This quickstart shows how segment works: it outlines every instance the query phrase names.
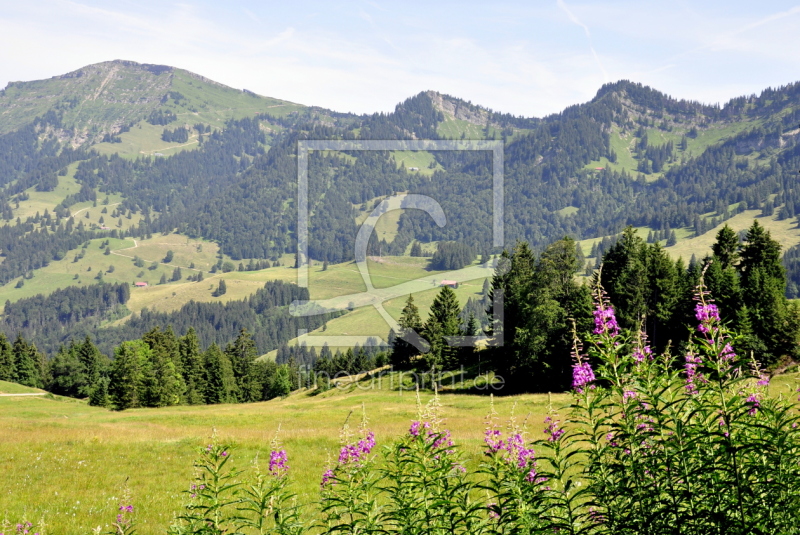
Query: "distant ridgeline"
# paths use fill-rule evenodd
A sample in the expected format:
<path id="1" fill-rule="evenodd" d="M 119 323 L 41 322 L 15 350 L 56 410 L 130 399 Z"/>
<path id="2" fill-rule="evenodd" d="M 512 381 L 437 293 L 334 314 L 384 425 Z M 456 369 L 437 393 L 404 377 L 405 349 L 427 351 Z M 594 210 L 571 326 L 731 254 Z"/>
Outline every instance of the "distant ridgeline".
<path id="1" fill-rule="evenodd" d="M 61 146 L 53 132 L 64 132 L 63 109 L 55 108 L 20 129 L 0 136 L 0 180 L 8 186 L 0 194 L 0 215 L 12 218 L 11 202 L 27 188 L 52 189 L 68 163 L 80 160 L 74 179 L 81 185 L 81 197 L 117 193 L 124 198 L 120 209 L 144 213 L 143 223 L 118 234 L 137 237 L 171 230 L 219 242 L 222 251 L 234 259 L 273 259 L 294 249 L 296 148 L 299 139 L 440 139 L 453 120 L 482 121 L 479 137 L 505 140 L 505 234 L 508 244 L 523 238 L 538 250 L 566 234 L 578 238 L 616 234 L 626 225 L 647 226 L 657 231 L 686 227 L 707 231 L 710 212 L 717 223 L 746 208 L 777 209 L 780 217 L 793 218 L 800 210 L 797 174 L 800 161 L 797 131 L 800 84 L 763 92 L 760 96 L 734 99 L 722 108 L 675 100 L 649 88 L 628 82 L 605 85 L 593 100 L 541 119 L 527 119 L 496 113 L 442 94 L 422 93 L 399 104 L 392 113 L 360 116 L 307 107 L 280 117 L 263 114 L 227 122 L 223 130 L 178 124 L 174 110 L 157 108 L 143 116 L 154 125 L 176 124 L 162 132 L 166 141 L 184 142 L 195 129 L 200 133 L 200 148 L 162 157 L 129 159 Z M 380 244 L 374 236 L 369 250 L 398 255 L 413 241 L 456 241 L 483 252 L 492 249 L 491 159 L 488 153 L 433 151 L 437 170 L 431 176 L 409 171 L 385 151 L 354 151 L 344 154 L 312 152 L 309 161 L 310 257 L 319 261 L 337 262 L 352 259 L 355 233 L 354 207 L 400 191 L 412 191 L 436 198 L 447 214 L 448 224 L 440 229 L 428 215 L 413 210 L 401 215 L 397 235 Z M 63 235 L 48 238 L 64 245 L 29 248 L 38 252 L 28 267 L 12 261 L 0 274 L 0 283 L 45 264 L 76 245 Z M 51 233 L 68 228 L 69 212 L 58 212 L 46 223 Z M 711 128 L 728 128 L 719 143 L 694 147 Z M 624 171 L 615 135 L 631 148 Z M 27 230 L 13 239 L 46 241 Z M 598 170 L 590 162 L 607 162 Z M 179 97 L 169 92 L 165 102 Z"/>
<path id="2" fill-rule="evenodd" d="M 204 303 L 190 302 L 174 312 L 163 313 L 144 310 L 116 327 L 103 327 L 109 321 L 127 316 L 129 312 L 125 306 L 130 295 L 130 285 L 103 283 L 89 286 L 60 289 L 46 297 L 39 295 L 6 304 L 0 327 L 10 339 L 20 333 L 26 338 L 33 341 L 39 349 L 51 356 L 72 339 L 80 340 L 89 335 L 103 353 L 110 355 L 121 342 L 138 338 L 153 328 L 171 326 L 179 336 L 194 328 L 200 344 L 205 348 L 214 343 L 223 345 L 235 337 L 243 327 L 254 333 L 253 342 L 260 355 L 276 348 L 297 336 L 297 329 L 313 330 L 335 316 L 327 315 L 303 317 L 291 317 L 286 307 L 294 300 L 308 300 L 308 289 L 280 281 L 271 281 L 248 298 L 224 303 Z"/>
<path id="3" fill-rule="evenodd" d="M 504 242 L 529 244 L 527 254 L 518 245 L 506 260 L 528 273 L 544 268 L 542 255 L 563 238 L 607 237 L 594 248 L 595 265 L 606 258 L 605 278 L 618 268 L 628 290 L 606 286 L 625 314 L 628 292 L 636 295 L 636 307 L 650 307 L 657 294 L 639 295 L 637 279 L 617 262 L 622 246 L 640 263 L 664 261 L 654 242 L 703 233 L 744 210 L 759 209 L 764 216 L 794 222 L 800 213 L 800 82 L 730 101 L 722 107 L 675 99 L 628 80 L 604 85 L 592 100 L 540 119 L 501 114 L 448 95 L 425 91 L 398 104 L 393 112 L 359 116 L 285 102 L 235 90 L 169 67 L 110 61 L 40 83 L 15 83 L 0 92 L 0 214 L 0 286 L 27 277 L 94 238 L 141 238 L 169 232 L 215 241 L 223 253 L 243 266 L 275 261 L 296 249 L 298 140 L 492 139 L 504 143 Z M 311 151 L 308 160 L 309 257 L 318 262 L 352 261 L 359 220 L 388 196 L 405 191 L 430 196 L 441 205 L 448 219 L 444 228 L 418 209 L 402 212 L 392 232 L 372 233 L 367 254 L 423 256 L 439 241 L 431 266 L 450 270 L 500 250 L 493 247 L 492 155 L 485 151 L 429 151 L 424 167 L 403 165 L 403 155 L 382 151 Z M 143 312 L 116 327 L 103 326 L 126 315 L 127 290 L 114 285 L 67 289 L 7 304 L 0 328 L 13 340 L 19 332 L 51 356 L 63 344 L 90 335 L 103 353 L 110 354 L 124 341 L 139 339 L 154 327 L 171 325 L 181 337 L 193 326 L 200 345 L 226 344 L 247 327 L 259 354 L 285 345 L 300 328 L 315 329 L 327 318 L 292 318 L 285 309 L 291 300 L 308 298 L 305 289 L 271 282 L 251 298 L 227 303 L 189 303 L 174 313 Z M 729 302 L 742 329 L 752 328 L 765 363 L 789 354 L 786 335 L 755 326 L 771 318 L 754 314 L 755 284 L 736 260 L 723 275 L 740 285 Z M 526 294 L 538 296 L 535 312 L 553 323 L 546 327 L 529 325 L 530 343 L 564 347 L 566 332 L 556 329 L 569 306 L 558 291 L 579 298 L 565 283 L 555 289 L 546 277 Z M 97 201 L 97 195 L 120 197 L 117 211 L 141 215 L 140 223 L 125 229 L 86 228 L 83 218 L 73 219 L 70 208 L 77 203 Z M 669 306 L 647 309 L 648 332 L 656 345 L 678 337 L 687 319 Z M 525 355 L 546 355 L 547 349 L 510 346 L 496 366 L 507 371 L 527 366 L 562 377 L 544 356 L 534 363 Z M 779 285 L 776 267 L 767 296 L 779 288 L 789 297 L 800 296 L 800 251 L 786 250 Z M 453 319 L 454 303 L 448 304 L 448 330 L 455 331 L 473 319 L 485 326 L 482 303 L 474 300 Z M 650 236 L 644 247 L 620 232 L 628 226 L 649 228 Z M 30 216 L 31 197 L 49 198 L 63 190 L 51 208 Z M 342 359 L 349 371 L 365 367 L 358 352 Z M 789 331 L 790 307 L 776 305 L 777 320 Z M 668 268 L 686 285 L 688 266 Z M 578 270 L 586 271 L 585 260 L 572 244 Z M 233 111 L 225 122 L 208 109 Z M 147 150 L 130 147 L 151 134 Z M 281 358 L 292 359 L 292 350 L 281 349 Z M 298 360 L 317 359 L 297 350 Z M 514 289 L 509 286 L 507 302 L 514 303 Z M 442 363 L 454 360 L 445 350 Z"/>

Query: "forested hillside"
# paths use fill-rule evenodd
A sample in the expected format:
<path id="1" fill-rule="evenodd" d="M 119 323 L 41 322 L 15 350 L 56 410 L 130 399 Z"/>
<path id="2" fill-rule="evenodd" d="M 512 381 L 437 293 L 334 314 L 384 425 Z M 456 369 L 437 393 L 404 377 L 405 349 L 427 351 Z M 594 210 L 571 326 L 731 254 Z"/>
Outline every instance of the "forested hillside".
<path id="1" fill-rule="evenodd" d="M 515 117 L 429 90 L 398 104 L 393 112 L 359 116 L 290 103 L 231 88 L 172 67 L 109 61 L 45 81 L 12 83 L 0 93 L 0 245 L 0 284 L 20 287 L 47 265 L 61 260 L 93 238 L 144 238 L 171 233 L 219 244 L 219 254 L 243 265 L 270 265 L 297 248 L 297 140 L 495 139 L 504 142 L 505 243 L 525 240 L 534 255 L 567 235 L 574 240 L 618 236 L 629 224 L 670 242 L 703 234 L 741 211 L 757 209 L 796 230 L 800 204 L 800 83 L 771 89 L 717 106 L 679 100 L 626 80 L 603 86 L 592 100 L 543 118 Z M 398 256 L 437 251 L 429 268 L 453 269 L 502 250 L 492 246 L 492 167 L 490 153 L 434 151 L 415 155 L 385 151 L 313 152 L 309 159 L 309 257 L 326 265 L 352 261 L 358 222 L 384 198 L 402 191 L 429 195 L 441 204 L 448 222 L 441 228 L 428 215 L 414 209 L 400 214 L 380 237 L 373 236 L 367 253 Z M 193 302 L 174 312 L 129 314 L 124 291 L 99 280 L 92 290 L 55 285 L 42 296 L 6 303 L 0 327 L 12 339 L 19 331 L 51 355 L 71 338 L 94 337 L 103 353 L 158 326 L 172 325 L 181 336 L 192 326 L 202 344 L 225 343 L 241 328 L 250 329 L 259 352 L 271 351 L 295 336 L 298 328 L 317 328 L 325 319 L 289 318 L 283 308 L 293 299 L 304 299 L 301 288 L 269 285 L 248 299 L 214 304 Z M 786 296 L 797 297 L 800 270 L 796 247 L 785 254 Z M 87 218 L 99 199 L 113 200 L 108 222 Z M 613 244 L 609 241 L 588 260 L 579 255 L 577 271 L 596 265 Z"/>

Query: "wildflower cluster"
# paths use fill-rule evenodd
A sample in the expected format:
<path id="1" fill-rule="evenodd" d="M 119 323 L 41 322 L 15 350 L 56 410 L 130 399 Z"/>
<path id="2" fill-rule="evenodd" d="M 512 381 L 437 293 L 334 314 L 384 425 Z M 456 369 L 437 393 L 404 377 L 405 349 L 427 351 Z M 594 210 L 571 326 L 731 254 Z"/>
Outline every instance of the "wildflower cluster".
<path id="1" fill-rule="evenodd" d="M 261 473 L 257 455 L 252 464 L 252 478 L 242 480 L 243 470 L 236 469 L 233 465 L 229 446 L 215 441 L 199 450 L 201 456 L 195 463 L 196 477 L 187 491 L 188 502 L 169 530 L 170 535 L 186 535 L 198 533 L 217 535 L 225 533 L 265 533 L 269 530 L 275 533 L 297 535 L 303 532 L 303 526 L 299 519 L 298 507 L 289 503 L 295 496 L 287 491 L 288 457 L 285 450 L 278 447 L 276 434 L 269 457 L 268 476 Z"/>
<path id="2" fill-rule="evenodd" d="M 719 308 L 710 300 L 701 280 L 696 299 L 697 334 L 680 358 L 682 367 L 668 354 L 656 358 L 641 333 L 632 335 L 607 326 L 613 314 L 599 291 L 595 292 L 596 326 L 587 354 L 573 367 L 576 397 L 571 418 L 577 424 L 575 440 L 587 445 L 584 462 L 576 459 L 569 469 L 584 475 L 591 500 L 582 505 L 592 514 L 584 518 L 603 533 L 702 533 L 733 529 L 732 533 L 750 533 L 749 526 L 770 525 L 769 532 L 790 533 L 800 512 L 800 468 L 782 457 L 790 451 L 800 451 L 797 419 L 789 405 L 767 397 L 768 377 L 739 357 L 735 350 L 737 339 L 721 321 Z M 582 365 L 589 362 L 598 364 L 590 377 L 597 388 L 586 390 L 589 375 Z"/>
<path id="3" fill-rule="evenodd" d="M 25 535 L 40 535 L 38 531 L 34 531 L 34 526 L 31 522 L 25 521 L 26 522 L 18 523 L 14 526 L 10 526 L 0 527 L 4 531 L 0 531 L 0 535 L 10 535 L 14 534 Z"/>
<path id="4" fill-rule="evenodd" d="M 287 463 L 287 454 L 285 450 L 282 449 L 278 450 L 274 450 L 270 452 L 269 470 L 270 474 L 276 477 L 283 477 L 288 473 L 289 467 Z"/>
<path id="5" fill-rule="evenodd" d="M 526 473 L 525 479 L 529 482 L 534 482 L 537 476 L 536 472 L 535 449 L 526 447 L 522 433 L 518 432 L 512 434 L 505 440 L 501 439 L 502 431 L 495 429 L 487 429 L 485 435 L 485 442 L 487 445 L 487 455 L 505 454 L 502 459 L 507 463 Z"/>

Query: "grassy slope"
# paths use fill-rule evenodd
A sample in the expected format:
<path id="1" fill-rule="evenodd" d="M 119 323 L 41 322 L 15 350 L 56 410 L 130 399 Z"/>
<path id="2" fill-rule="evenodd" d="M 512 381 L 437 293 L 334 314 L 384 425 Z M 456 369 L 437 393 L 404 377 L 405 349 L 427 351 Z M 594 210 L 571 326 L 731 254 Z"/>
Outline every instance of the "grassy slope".
<path id="1" fill-rule="evenodd" d="M 683 135 L 687 132 L 688 128 L 674 128 L 670 133 L 657 128 L 647 128 L 648 144 L 652 146 L 662 145 L 671 140 L 675 147 L 675 155 L 678 161 L 683 157 L 689 158 L 698 156 L 709 147 L 748 129 L 758 125 L 759 121 L 740 121 L 742 122 L 714 124 L 704 129 L 698 130 L 698 137 L 687 139 L 687 149 L 684 154 L 678 149 L 678 145 Z M 634 158 L 635 146 L 639 140 L 630 132 L 623 134 L 618 125 L 614 124 L 612 128 L 610 139 L 611 149 L 617 153 L 617 161 L 613 164 L 605 157 L 588 163 L 585 168 L 607 167 L 619 172 L 625 170 L 630 173 L 637 173 L 638 160 Z M 645 175 L 649 181 L 654 180 L 663 175 L 662 172 Z M 665 170 L 670 168 L 671 164 L 666 164 Z"/>
<path id="2" fill-rule="evenodd" d="M 278 116 L 303 108 L 301 105 L 248 93 L 216 83 L 181 69 L 169 69 L 157 74 L 140 65 L 126 65 L 119 62 L 107 62 L 81 68 L 81 76 L 57 78 L 12 84 L 0 94 L 0 132 L 9 132 L 54 107 L 64 111 L 63 123 L 67 126 L 107 128 L 113 124 L 134 124 L 146 118 L 152 110 L 160 107 L 176 113 L 189 124 L 201 122 L 220 128 L 227 119 L 266 113 Z M 170 92 L 181 93 L 182 99 L 165 98 Z"/>
<path id="3" fill-rule="evenodd" d="M 666 249 L 673 258 L 682 257 L 687 263 L 693 254 L 700 260 L 707 254 L 711 254 L 711 245 L 715 242 L 718 231 L 727 223 L 735 232 L 749 228 L 755 219 L 770 232 L 773 239 L 777 240 L 781 244 L 784 251 L 789 248 L 800 243 L 800 230 L 795 219 L 777 220 L 777 215 L 770 217 L 760 217 L 761 210 L 748 210 L 735 216 L 700 236 L 681 240 L 674 246 Z"/>
<path id="4" fill-rule="evenodd" d="M 9 518 L 38 520 L 43 516 L 52 533 L 87 533 L 96 526 L 106 526 L 115 516 L 122 485 L 127 481 L 137 513 L 140 535 L 163 533 L 184 499 L 182 492 L 189 486 L 196 449 L 208 443 L 213 428 L 220 440 L 235 443 L 233 463 L 244 469 L 257 452 L 262 461 L 267 458 L 271 441 L 280 425 L 280 444 L 288 450 L 293 486 L 302 504 L 317 501 L 321 473 L 338 451 L 340 427 L 349 413 L 365 408 L 380 447 L 408 430 L 409 421 L 416 418 L 416 398 L 410 391 L 401 392 L 384 377 L 380 384 L 364 382 L 348 387 L 348 391 L 333 390 L 315 397 L 299 391 L 285 399 L 253 404 L 139 409 L 117 413 L 91 407 L 82 402 L 63 398 L 0 398 L 0 488 L 0 512 Z M 485 415 L 490 411 L 488 397 L 445 393 L 441 397 L 445 426 L 465 449 L 472 467 L 480 462 Z M 541 438 L 549 399 L 545 393 L 495 398 L 495 407 L 503 419 L 510 414 L 526 415 L 531 438 Z M 792 393 L 800 376 L 792 374 L 773 379 L 771 394 Z M 564 415 L 569 395 L 552 395 L 552 404 Z M 423 402 L 431 395 L 423 393 Z"/>
<path id="5" fill-rule="evenodd" d="M 64 259 L 52 262 L 46 267 L 35 271 L 33 279 L 25 280 L 22 288 L 15 288 L 16 280 L 0 287 L 0 303 L 12 302 L 41 293 L 47 295 L 56 289 L 74 285 L 97 284 L 97 271 L 103 271 L 103 281 L 113 283 L 143 281 L 150 283 L 151 288 L 141 289 L 132 289 L 131 309 L 137 311 L 144 306 L 154 306 L 158 292 L 174 292 L 174 287 L 186 285 L 185 278 L 194 272 L 187 267 L 193 261 L 198 268 L 208 269 L 216 261 L 217 245 L 176 235 L 162 236 L 158 235 L 149 240 L 137 241 L 139 246 L 134 250 L 134 239 L 108 239 L 113 254 L 105 255 L 99 246 L 106 240 L 100 239 L 90 241 L 83 258 L 75 262 L 75 257 L 82 249 L 70 251 Z M 181 267 L 184 280 L 154 288 L 163 274 L 170 280 L 175 267 Z M 160 263 L 169 249 L 173 250 L 176 256 L 170 266 Z M 142 268 L 134 266 L 133 256 L 139 256 L 146 262 Z M 148 269 L 154 260 L 159 263 L 155 271 Z M 193 251 L 193 260 L 189 260 L 188 249 Z M 113 273 L 107 273 L 110 265 L 115 267 Z M 202 245 L 202 252 L 197 251 L 198 245 Z M 226 300 L 232 298 L 226 294 Z M 212 299 L 209 292 L 208 300 Z"/>
<path id="6" fill-rule="evenodd" d="M 761 217 L 761 210 L 746 210 L 713 228 L 700 236 L 694 236 L 694 230 L 690 228 L 680 228 L 674 229 L 678 240 L 677 245 L 665 248 L 673 259 L 682 258 L 687 264 L 693 254 L 698 260 L 711 253 L 711 246 L 715 242 L 718 231 L 726 224 L 736 232 L 749 228 L 755 219 L 771 233 L 772 238 L 781 243 L 783 251 L 800 243 L 800 227 L 794 219 L 777 220 L 778 209 L 772 217 Z M 603 237 L 586 239 L 579 242 L 585 255 L 589 257 L 593 244 L 601 241 Z M 645 239 L 651 229 L 647 227 L 637 227 L 636 230 L 639 236 Z M 661 240 L 662 247 L 666 245 L 666 240 Z M 709 217 L 716 214 L 708 214 Z"/>
<path id="7" fill-rule="evenodd" d="M 234 462 L 243 469 L 258 451 L 261 459 L 267 459 L 270 442 L 280 424 L 280 442 L 288 451 L 293 481 L 303 503 L 315 501 L 326 462 L 337 453 L 339 429 L 350 411 L 364 406 L 380 445 L 405 432 L 416 413 L 415 394 L 391 389 L 386 379 L 379 389 L 345 394 L 337 389 L 316 397 L 298 392 L 286 399 L 254 404 L 131 410 L 118 414 L 71 400 L 0 398 L 0 488 L 0 512 L 12 519 L 30 518 L 36 520 L 43 515 L 52 533 L 88 533 L 94 526 L 106 524 L 115 517 L 122 484 L 127 480 L 140 524 L 137 531 L 142 535 L 162 533 L 183 501 L 181 494 L 190 482 L 196 449 L 207 444 L 213 427 L 221 439 L 236 442 Z M 489 397 L 445 394 L 441 398 L 446 424 L 458 442 L 465 445 L 473 463 L 478 462 L 483 432 L 483 420 L 489 409 Z M 538 437 L 547 408 L 547 395 L 526 395 L 495 399 L 496 409 L 504 416 L 510 413 L 515 402 L 517 414 L 531 414 L 532 431 Z M 554 403 L 565 404 L 566 396 L 554 396 Z"/>
<path id="8" fill-rule="evenodd" d="M 428 176 L 432 175 L 434 171 L 444 169 L 437 162 L 433 168 L 429 166 L 435 162 L 434 155 L 427 151 L 393 151 L 391 154 L 398 166 L 403 164 L 407 170 L 411 167 L 417 167 L 418 171 L 409 171 L 422 174 Z"/>
<path id="9" fill-rule="evenodd" d="M 43 392 L 42 390 L 25 386 L 10 382 L 4 381 L 0 381 L 0 394 L 17 394 L 38 393 Z"/>

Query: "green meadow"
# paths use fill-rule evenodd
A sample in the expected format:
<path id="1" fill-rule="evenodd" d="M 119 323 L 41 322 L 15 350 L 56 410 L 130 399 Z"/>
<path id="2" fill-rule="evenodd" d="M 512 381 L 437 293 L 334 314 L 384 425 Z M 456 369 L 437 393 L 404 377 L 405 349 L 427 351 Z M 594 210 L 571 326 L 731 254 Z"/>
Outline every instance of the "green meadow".
<path id="1" fill-rule="evenodd" d="M 49 533 L 89 533 L 98 526 L 105 532 L 115 515 L 125 484 L 131 493 L 140 535 L 162 534 L 183 502 L 193 474 L 192 463 L 198 448 L 208 444 L 214 431 L 219 441 L 233 444 L 233 463 L 244 469 L 257 457 L 264 462 L 277 431 L 280 445 L 287 449 L 293 487 L 301 504 L 317 502 L 321 474 L 338 454 L 341 429 L 347 417 L 353 430 L 361 419 L 362 407 L 381 447 L 407 431 L 417 414 L 417 399 L 406 378 L 404 391 L 397 373 L 379 378 L 367 379 L 319 394 L 301 390 L 284 399 L 249 404 L 138 409 L 116 412 L 88 406 L 84 401 L 52 396 L 20 397 L 0 396 L 0 519 L 44 521 Z M 485 417 L 490 409 L 489 396 L 447 393 L 447 379 L 440 398 L 444 423 L 464 450 L 472 466 L 480 462 Z M 550 403 L 563 416 L 571 395 L 527 394 L 494 398 L 495 408 L 504 420 L 514 413 L 517 424 L 524 426 L 530 439 L 541 438 Z M 773 378 L 770 395 L 794 396 L 799 376 L 793 373 Z M 23 387 L 0 382 L 0 392 L 32 391 Z M 434 395 L 427 390 L 420 395 L 423 405 Z"/>
<path id="2" fill-rule="evenodd" d="M 0 397 L 0 512 L 0 518 L 44 520 L 50 533 L 87 533 L 99 525 L 105 531 L 116 514 L 117 504 L 126 482 L 130 490 L 141 535 L 163 533 L 182 503 L 193 473 L 192 464 L 197 448 L 207 444 L 214 429 L 219 440 L 234 444 L 234 463 L 244 468 L 257 456 L 267 460 L 271 441 L 280 425 L 279 441 L 288 451 L 294 489 L 303 503 L 317 501 L 320 478 L 327 464 L 338 455 L 340 429 L 350 413 L 352 428 L 360 421 L 362 405 L 380 445 L 407 431 L 410 421 L 416 419 L 417 403 L 413 390 L 400 390 L 397 375 L 373 381 L 368 379 L 314 396 L 306 391 L 296 392 L 285 399 L 244 405 L 188 406 L 115 412 L 88 406 L 85 402 L 61 397 Z M 465 448 L 472 462 L 479 463 L 485 417 L 489 410 L 489 396 L 442 393 L 441 400 L 445 425 Z M 515 412 L 519 422 L 526 421 L 532 437 L 541 437 L 549 400 L 548 394 L 499 397 L 494 404 L 503 417 Z M 567 403 L 567 395 L 556 395 L 551 398 L 556 406 Z M 426 403 L 433 393 L 423 392 L 422 401 Z M 7 389 L 9 383 L 0 383 L 0 391 Z"/>

